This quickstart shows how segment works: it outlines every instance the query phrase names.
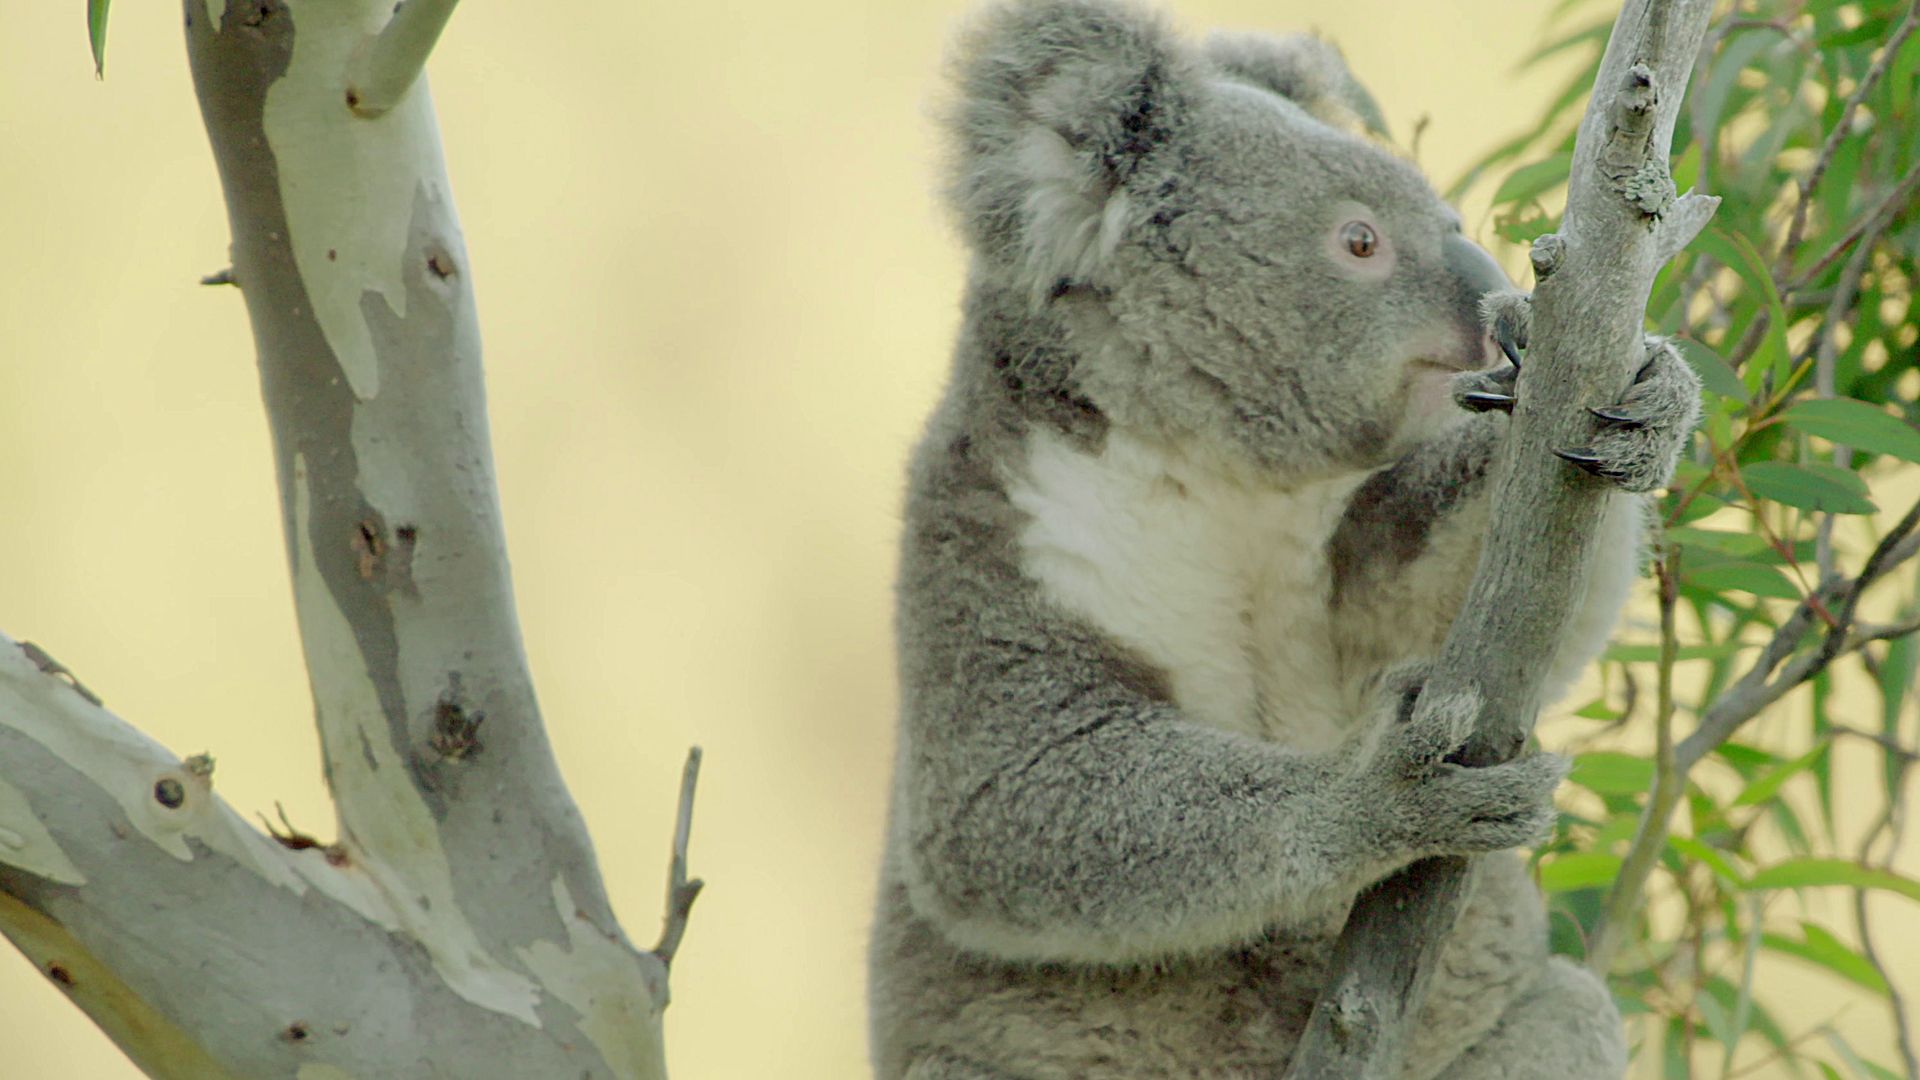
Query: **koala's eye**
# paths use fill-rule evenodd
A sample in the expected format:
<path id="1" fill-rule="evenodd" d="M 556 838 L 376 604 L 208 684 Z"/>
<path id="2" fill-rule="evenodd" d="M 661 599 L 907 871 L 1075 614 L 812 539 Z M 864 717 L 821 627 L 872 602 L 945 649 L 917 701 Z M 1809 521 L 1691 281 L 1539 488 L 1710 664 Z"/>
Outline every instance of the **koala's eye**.
<path id="1" fill-rule="evenodd" d="M 1358 258 L 1368 258 L 1374 254 L 1378 246 L 1378 238 L 1374 229 L 1369 225 L 1360 221 L 1346 223 L 1341 232 L 1341 239 L 1349 253 Z"/>

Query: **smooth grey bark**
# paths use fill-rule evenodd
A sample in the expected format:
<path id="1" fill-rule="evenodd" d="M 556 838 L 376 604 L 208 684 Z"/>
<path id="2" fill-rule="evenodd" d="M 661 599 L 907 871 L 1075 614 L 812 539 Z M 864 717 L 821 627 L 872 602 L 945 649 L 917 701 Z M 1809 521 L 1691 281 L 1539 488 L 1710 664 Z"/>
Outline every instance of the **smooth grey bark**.
<path id="1" fill-rule="evenodd" d="M 233 227 L 233 271 L 251 319 L 273 442 L 295 603 L 340 839 L 260 835 L 212 793 L 210 761 L 177 758 L 111 715 L 41 652 L 0 637 L 0 930 L 153 1077 L 664 1078 L 659 1014 L 667 1002 L 667 961 L 699 883 L 684 878 L 690 764 L 661 954 L 633 947 L 613 916 L 583 823 L 560 778 L 539 714 L 517 627 L 492 466 L 470 275 L 421 66 L 452 2 L 417 0 L 403 24 L 389 0 L 184 0 L 189 61 Z M 357 78 L 379 89 L 377 108 L 360 106 Z"/>
<path id="2" fill-rule="evenodd" d="M 1469 766 L 1505 761 L 1521 751 L 1538 713 L 1541 678 L 1590 565 L 1591 542 L 1611 490 L 1553 456 L 1552 449 L 1584 444 L 1591 427 L 1584 407 L 1619 400 L 1643 359 L 1643 317 L 1654 275 L 1703 228 L 1718 200 L 1693 194 L 1676 197 L 1667 164 L 1674 122 L 1711 13 L 1711 0 L 1627 0 L 1612 32 L 1577 139 L 1562 230 L 1535 242 L 1532 258 L 1537 280 L 1530 347 L 1519 383 L 1513 426 L 1494 474 L 1492 526 L 1471 589 L 1415 708 L 1462 698 L 1476 703 L 1481 723 L 1462 755 Z M 1336 951 L 1332 976 L 1286 1075 L 1293 1080 L 1386 1080 L 1398 1076 L 1400 1046 L 1440 946 L 1463 904 L 1468 861 L 1446 857 L 1417 863 L 1363 894 L 1349 918 Z"/>

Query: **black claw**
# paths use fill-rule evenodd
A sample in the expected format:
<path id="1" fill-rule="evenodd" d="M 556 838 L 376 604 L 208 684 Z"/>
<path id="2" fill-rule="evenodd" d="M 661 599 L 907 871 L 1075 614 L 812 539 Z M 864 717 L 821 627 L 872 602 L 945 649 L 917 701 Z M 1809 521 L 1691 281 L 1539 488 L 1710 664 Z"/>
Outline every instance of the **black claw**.
<path id="1" fill-rule="evenodd" d="M 1461 395 L 1459 401 L 1465 407 L 1475 412 L 1501 411 L 1511 413 L 1517 400 L 1511 395 L 1480 391 L 1471 391 Z"/>
<path id="2" fill-rule="evenodd" d="M 1521 365 L 1521 357 L 1513 342 L 1503 336 L 1496 337 L 1496 342 L 1509 361 L 1518 369 Z"/>
<path id="3" fill-rule="evenodd" d="M 1607 462 L 1596 454 L 1592 448 L 1584 447 L 1566 448 L 1551 451 L 1558 457 L 1594 476 L 1609 480 L 1617 480 L 1621 478 L 1621 474 L 1607 467 Z"/>
<path id="4" fill-rule="evenodd" d="M 1589 407 L 1587 411 L 1596 418 L 1608 424 L 1637 427 L 1642 426 L 1645 422 L 1642 417 L 1628 413 L 1596 407 Z"/>

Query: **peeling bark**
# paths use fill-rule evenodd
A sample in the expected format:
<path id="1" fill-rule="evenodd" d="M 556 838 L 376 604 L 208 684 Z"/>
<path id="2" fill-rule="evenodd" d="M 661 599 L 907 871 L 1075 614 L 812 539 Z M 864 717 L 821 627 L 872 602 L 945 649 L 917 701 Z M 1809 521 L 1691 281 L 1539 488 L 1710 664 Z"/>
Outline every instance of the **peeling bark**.
<path id="1" fill-rule="evenodd" d="M 1416 708 L 1468 693 L 1485 703 L 1480 726 L 1463 753 L 1469 765 L 1508 760 L 1522 748 L 1539 709 L 1540 680 L 1586 574 L 1608 488 L 1557 461 L 1551 449 L 1584 443 L 1589 429 L 1584 406 L 1618 400 L 1643 360 L 1643 314 L 1654 276 L 1704 225 L 1718 200 L 1692 194 L 1676 197 L 1667 164 L 1675 119 L 1711 13 L 1710 0 L 1628 0 L 1614 26 L 1577 139 L 1562 230 L 1535 242 L 1536 285 L 1531 347 L 1519 383 L 1519 406 L 1494 474 L 1492 527 L 1472 586 Z M 1446 858 L 1418 862 L 1360 897 L 1338 943 L 1333 974 L 1286 1075 L 1297 1080 L 1389 1079 L 1399 1075 L 1399 1047 L 1440 945 L 1458 915 L 1465 894 L 1466 859 Z"/>

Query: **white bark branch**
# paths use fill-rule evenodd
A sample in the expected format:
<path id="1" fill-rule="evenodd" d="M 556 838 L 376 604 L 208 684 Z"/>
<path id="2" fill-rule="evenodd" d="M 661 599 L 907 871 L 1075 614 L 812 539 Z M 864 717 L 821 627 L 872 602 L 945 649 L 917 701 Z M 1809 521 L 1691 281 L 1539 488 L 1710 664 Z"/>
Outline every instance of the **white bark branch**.
<path id="1" fill-rule="evenodd" d="M 297 615 L 340 832 L 337 844 L 283 846 L 255 831 L 211 795 L 208 778 L 114 719 L 38 659 L 0 638 L 0 927 L 154 1076 L 664 1077 L 659 1017 L 667 996 L 665 963 L 628 943 L 609 906 L 584 826 L 560 779 L 536 705 L 516 622 L 491 460 L 473 293 L 426 86 L 406 93 L 452 3 L 411 0 L 389 21 L 390 0 L 185 0 L 190 63 L 233 226 L 233 275 L 249 308 L 273 439 Z M 341 75 L 369 37 L 371 71 L 395 93 L 377 121 L 358 117 L 342 95 Z"/>
<path id="2" fill-rule="evenodd" d="M 355 114 L 364 118 L 376 118 L 391 110 L 417 81 L 458 0 L 400 0 L 391 17 L 379 33 L 363 41 L 350 58 L 347 76 L 346 101 Z"/>
<path id="3" fill-rule="evenodd" d="M 1472 586 L 1416 708 L 1465 697 L 1480 703 L 1482 722 L 1463 755 L 1468 764 L 1481 765 L 1508 759 L 1520 750 L 1537 714 L 1541 679 L 1590 565 L 1590 548 L 1608 499 L 1620 497 L 1554 458 L 1552 449 L 1585 443 L 1591 426 L 1584 407 L 1619 400 L 1643 360 L 1643 315 L 1654 274 L 1703 227 L 1717 201 L 1696 194 L 1676 198 L 1667 165 L 1675 118 L 1710 15 L 1711 0 L 1628 0 L 1614 27 L 1577 140 L 1562 231 L 1537 243 L 1532 257 L 1537 274 L 1531 347 L 1520 380 L 1514 421 L 1493 478 L 1494 521 Z M 1286 1075 L 1301 1080 L 1397 1077 L 1399 1046 L 1438 949 L 1459 911 L 1469 867 L 1463 859 L 1433 859 L 1416 864 L 1359 898 L 1336 951 L 1332 976 Z"/>

